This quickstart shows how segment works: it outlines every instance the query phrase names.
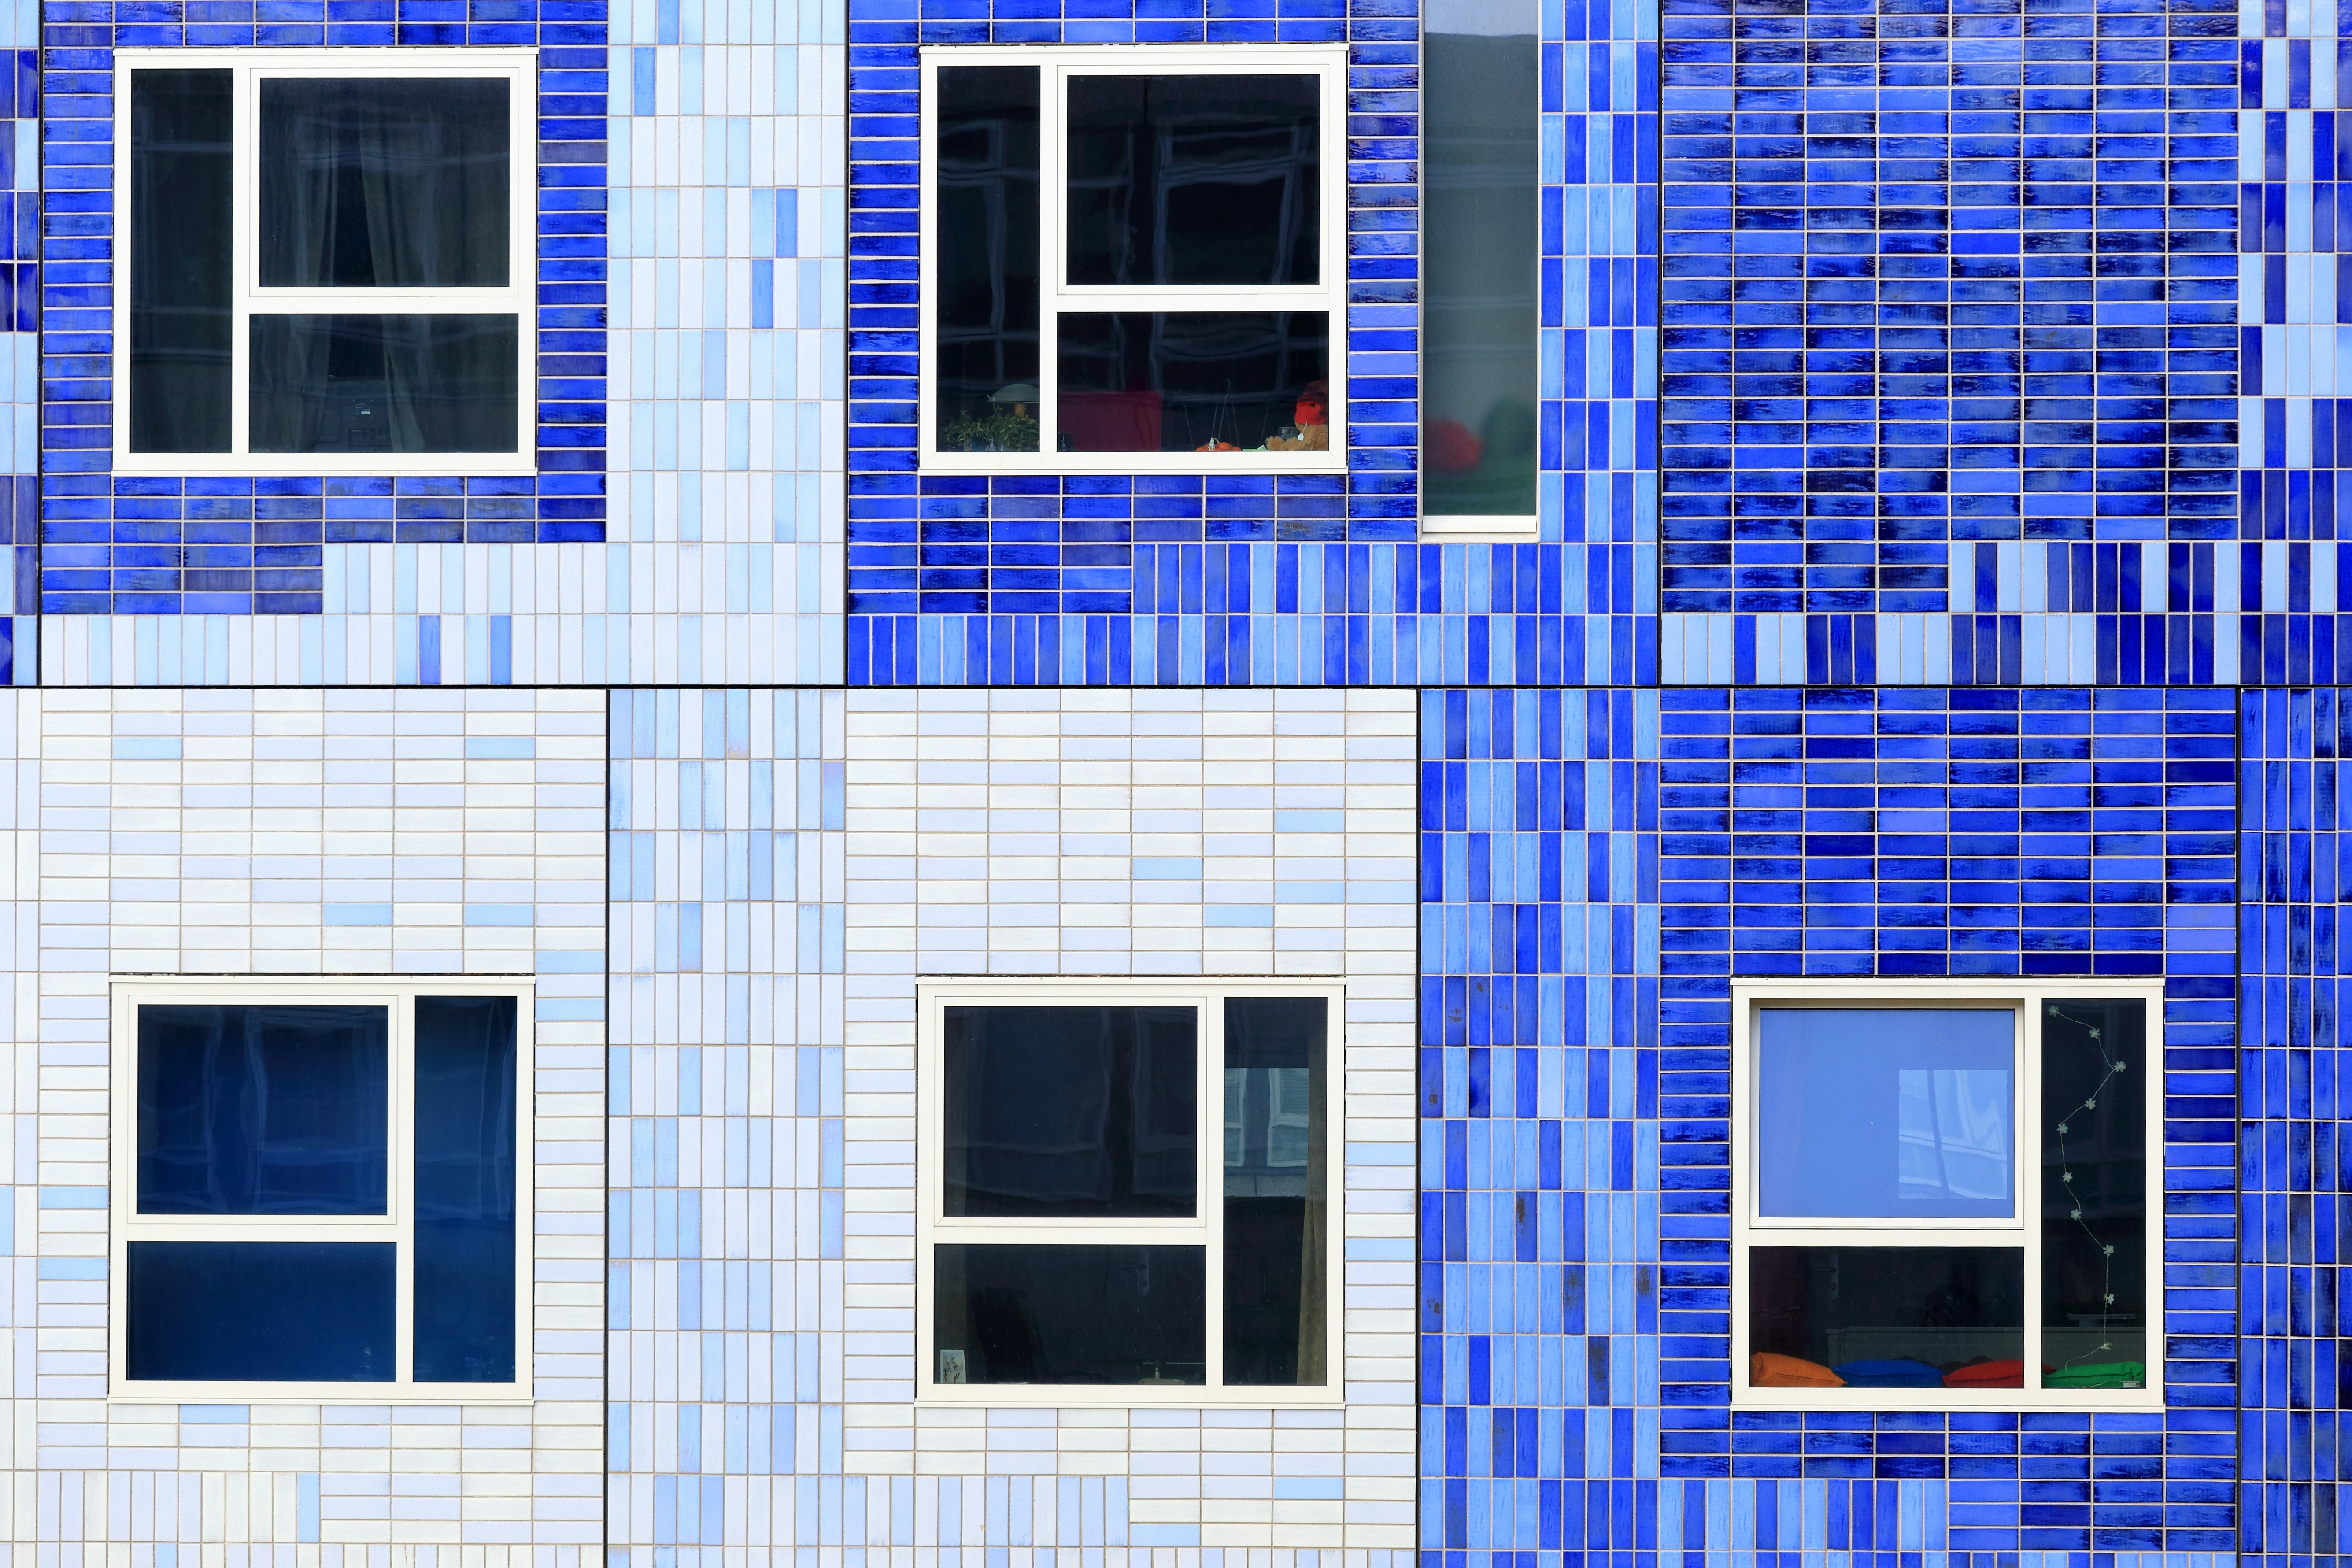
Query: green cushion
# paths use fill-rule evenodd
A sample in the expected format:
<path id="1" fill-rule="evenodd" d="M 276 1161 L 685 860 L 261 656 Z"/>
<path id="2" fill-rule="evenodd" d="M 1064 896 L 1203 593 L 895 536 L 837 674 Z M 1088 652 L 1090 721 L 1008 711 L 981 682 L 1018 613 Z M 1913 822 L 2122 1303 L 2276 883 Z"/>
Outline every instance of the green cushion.
<path id="1" fill-rule="evenodd" d="M 2110 1389 L 2144 1387 L 2146 1384 L 2146 1367 L 2144 1363 L 2133 1361 L 2080 1364 L 2043 1374 L 2042 1386 L 2053 1389 Z"/>

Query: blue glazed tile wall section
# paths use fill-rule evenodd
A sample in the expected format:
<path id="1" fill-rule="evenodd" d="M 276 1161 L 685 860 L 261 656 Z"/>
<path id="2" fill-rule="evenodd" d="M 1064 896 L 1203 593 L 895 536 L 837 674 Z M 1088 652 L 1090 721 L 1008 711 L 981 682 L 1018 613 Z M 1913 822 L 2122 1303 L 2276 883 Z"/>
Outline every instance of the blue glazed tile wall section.
<path id="1" fill-rule="evenodd" d="M 2239 26 L 2225 0 L 2036 3 L 1668 5 L 1665 21 L 1663 667 L 1669 681 L 2156 684 L 2287 679 L 2311 657 L 2263 614 L 2306 592 L 2286 562 L 2244 556 L 2233 540 L 2299 537 L 2238 521 Z M 2250 211 L 2288 195 L 2284 184 L 2246 187 Z"/>
<path id="2" fill-rule="evenodd" d="M 1928 1552 L 1924 1562 L 2027 1563 L 2210 1563 L 2236 1546 L 2233 850 L 2237 721 L 2226 691 L 1745 689 L 1444 691 L 1423 698 L 1423 1547 L 1431 1568 L 1514 1552 L 1714 1553 Z M 1732 975 L 2157 975 L 2165 978 L 2167 1410 L 2160 1415 L 1729 1413 L 1727 1347 L 1728 983 Z"/>
<path id="3" fill-rule="evenodd" d="M 1379 4 L 1057 6 L 946 12 L 858 0 L 852 5 L 851 471 L 848 497 L 849 679 L 870 684 L 1413 684 L 1442 681 L 1643 682 L 1655 672 L 1656 16 L 1654 0 L 1552 0 L 1540 7 L 1544 43 L 1541 543 L 1416 545 L 1418 23 L 1410 9 Z M 1235 43 L 1273 40 L 1349 44 L 1349 475 L 933 478 L 915 471 L 915 81 L 918 47 L 961 42 Z"/>
<path id="4" fill-rule="evenodd" d="M 319 615 L 324 604 L 323 551 L 328 544 L 581 542 L 603 539 L 605 511 L 606 0 L 502 0 L 464 7 L 429 0 L 293 0 L 288 4 L 161 8 L 117 0 L 47 0 L 43 14 L 45 139 L 43 182 L 42 611 L 53 615 Z M 525 477 L 273 478 L 118 476 L 110 472 L 114 179 L 112 59 L 115 47 L 386 46 L 536 46 L 540 48 L 536 344 L 539 473 Z"/>
<path id="5" fill-rule="evenodd" d="M 2347 1363 L 2340 1293 L 2345 1179 L 2342 1125 L 2346 1113 L 2338 1036 L 2341 910 L 2347 896 L 2342 826 L 2347 807 L 2341 768 L 2352 709 L 2343 689 L 2250 691 L 2242 695 L 2239 870 L 2242 1023 L 2238 1100 L 2241 1216 L 2238 1415 L 2245 1485 L 2240 1500 L 2239 1545 L 2247 1561 L 2279 1564 L 2337 1552 Z"/>

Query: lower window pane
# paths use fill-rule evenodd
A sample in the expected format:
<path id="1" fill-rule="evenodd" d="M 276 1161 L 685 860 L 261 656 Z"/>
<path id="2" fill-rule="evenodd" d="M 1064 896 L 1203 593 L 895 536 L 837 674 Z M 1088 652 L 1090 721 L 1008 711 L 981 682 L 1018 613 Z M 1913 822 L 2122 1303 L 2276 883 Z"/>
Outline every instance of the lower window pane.
<path id="1" fill-rule="evenodd" d="M 1062 314 L 1059 318 L 1057 430 L 1063 451 L 1328 450 L 1328 315 L 1323 312 L 1124 312 Z"/>
<path id="2" fill-rule="evenodd" d="M 395 1376 L 395 1247 L 388 1243 L 150 1242 L 127 1244 L 127 1376 L 132 1380 L 388 1382 Z"/>
<path id="3" fill-rule="evenodd" d="M 1069 1246 L 941 1244 L 935 1249 L 933 1377 L 940 1384 L 1201 1384 L 1205 1381 L 1205 1248 L 1191 1246 Z"/>
<path id="4" fill-rule="evenodd" d="M 1756 1247 L 1750 1251 L 1750 1374 L 1752 1386 L 1955 1387 L 2023 1387 L 2023 1251 L 2011 1248 L 1797 1247 Z"/>
<path id="5" fill-rule="evenodd" d="M 251 449 L 257 452 L 316 453 L 421 452 L 514 452 L 517 448 L 518 328 L 515 315 L 257 315 L 251 319 Z"/>

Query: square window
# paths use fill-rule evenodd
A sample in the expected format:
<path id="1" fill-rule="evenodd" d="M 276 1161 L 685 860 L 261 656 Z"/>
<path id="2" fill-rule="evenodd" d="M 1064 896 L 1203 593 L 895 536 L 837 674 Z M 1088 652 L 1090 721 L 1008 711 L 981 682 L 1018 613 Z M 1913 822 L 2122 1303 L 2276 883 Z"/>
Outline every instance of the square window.
<path id="1" fill-rule="evenodd" d="M 1121 1403 L 1327 1403 L 1336 1399 L 1329 1163 L 1337 989 L 1255 985 L 1223 988 L 978 982 L 925 989 L 919 1091 L 923 1206 L 918 1290 L 927 1397 L 999 1404 L 1034 1399 L 1066 1405 L 1090 1389 Z"/>
<path id="2" fill-rule="evenodd" d="M 2078 981 L 2042 987 L 1954 982 L 1916 993 L 1795 983 L 1735 985 L 1733 1354 L 1736 1404 L 1787 1407 L 2147 1406 L 2161 1404 L 2160 1258 L 2150 1205 L 2161 1083 L 2150 1037 L 2161 1016 L 2161 991 Z"/>
<path id="3" fill-rule="evenodd" d="M 530 990 L 511 984 L 438 979 L 415 982 L 184 981 L 119 983 L 115 994 L 115 1156 L 112 1198 L 112 1391 L 121 1397 L 242 1398 L 252 1384 L 277 1398 L 345 1396 L 363 1384 L 369 1398 L 510 1399 L 527 1395 L 529 1149 Z"/>
<path id="4" fill-rule="evenodd" d="M 535 57 L 530 50 L 409 49 L 124 50 L 115 53 L 117 132 L 127 176 L 118 182 L 116 224 L 126 251 L 116 289 L 116 466 L 124 471 L 337 474 L 530 472 L 535 461 L 528 324 L 535 220 Z"/>
<path id="5" fill-rule="evenodd" d="M 1344 467 L 1344 419 L 1331 346 L 1344 318 L 1344 51 L 1271 45 L 1248 48 L 950 47 L 924 50 L 922 461 L 931 468 L 1044 468 L 1063 471 L 1337 471 Z"/>

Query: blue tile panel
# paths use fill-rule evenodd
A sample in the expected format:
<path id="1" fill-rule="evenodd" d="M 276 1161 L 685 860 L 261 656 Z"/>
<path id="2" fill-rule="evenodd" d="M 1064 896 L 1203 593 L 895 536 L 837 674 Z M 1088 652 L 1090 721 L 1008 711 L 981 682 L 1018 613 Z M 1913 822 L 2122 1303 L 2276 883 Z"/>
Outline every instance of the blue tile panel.
<path id="1" fill-rule="evenodd" d="M 1417 196 L 1419 26 L 1412 8 L 1367 0 L 1284 5 L 1267 0 L 913 9 L 884 0 L 852 0 L 849 500 L 849 679 L 872 684 L 1334 684 L 1503 679 L 1637 682 L 1655 678 L 1657 272 L 1655 0 L 1582 0 L 1543 7 L 1541 546 L 1411 546 L 1417 534 Z M 961 43 L 1349 43 L 1349 474 L 1342 476 L 925 477 L 915 471 L 917 56 L 919 45 Z M 1476 578 L 1507 578 L 1525 604 L 1483 602 Z M 1499 674 L 1474 675 L 1483 647 L 1515 645 Z"/>
<path id="2" fill-rule="evenodd" d="M 1569 1563 L 1656 1547 L 1661 1428 L 1660 1237 L 1660 708 L 1656 691 L 1475 689 L 1424 692 L 1421 721 L 1422 954 L 1421 1042 L 1421 1543 L 1428 1568 L 1516 1562 L 1504 1552 L 1567 1552 Z"/>
<path id="3" fill-rule="evenodd" d="M 1445 691 L 1424 697 L 1423 726 L 1423 1542 L 1431 1568 L 1504 1552 L 1727 1551 L 1986 1552 L 2009 1564 L 2045 1552 L 2227 1553 L 2235 1545 L 2234 826 L 2235 699 L 2219 690 L 1698 689 L 1652 692 Z M 2167 1409 L 2162 1414 L 1728 1412 L 1727 1110 L 1730 976 L 2018 974 L 2142 974 L 2165 978 Z"/>
<path id="4" fill-rule="evenodd" d="M 821 1519 L 838 1541 L 846 1493 L 853 1521 L 863 1521 L 865 1480 L 844 1478 L 842 1287 L 845 1227 L 843 854 L 845 696 L 839 689 L 614 690 L 609 731 L 607 855 L 612 980 L 609 1095 L 606 1476 L 608 1563 L 672 1563 L 678 1547 L 740 1545 L 771 1508 L 814 1540 Z"/>
<path id="5" fill-rule="evenodd" d="M 2291 637 L 2266 625 L 2263 580 L 2215 559 L 2235 538 L 2290 538 L 2239 527 L 2239 52 L 2235 8 L 2222 0 L 2136 0 L 2040 4 L 1921 7 L 1902 1 L 1830 6 L 1673 0 L 1664 30 L 1662 611 L 1713 622 L 1668 676 L 1696 682 L 2211 683 L 2288 678 Z M 2030 635 L 2021 622 L 2081 619 Z"/>
<path id="6" fill-rule="evenodd" d="M 2347 898 L 2342 827 L 2347 812 L 2342 760 L 2352 742 L 2352 692 L 2327 689 L 2241 694 L 2239 852 L 2242 995 L 2239 1203 L 2244 1244 L 2240 1263 L 2239 1420 L 2244 1479 L 2238 1531 L 2242 1563 L 2281 1565 L 2338 1552 L 2343 1409 L 2352 1362 L 2339 1313 L 2345 1102 L 2338 1030 L 2340 910 Z"/>
<path id="7" fill-rule="evenodd" d="M 322 547 L 330 542 L 601 542 L 605 520 L 606 0 L 504 0 L 465 7 L 436 0 L 303 0 L 162 8 L 131 0 L 47 0 L 43 12 L 45 141 L 41 305 L 43 341 L 41 609 L 53 615 L 314 615 L 322 612 Z M 162 478 L 112 474 L 112 58 L 117 47 L 535 46 L 540 49 L 536 342 L 538 474 L 509 478 Z"/>

